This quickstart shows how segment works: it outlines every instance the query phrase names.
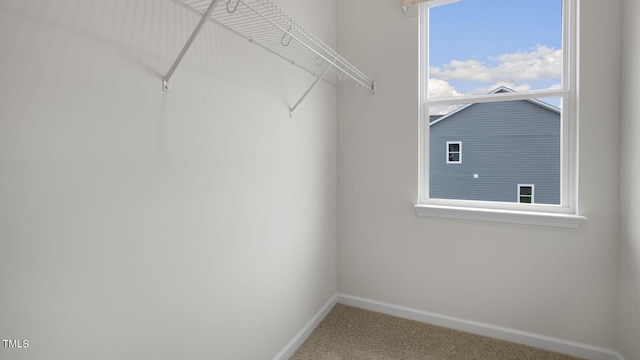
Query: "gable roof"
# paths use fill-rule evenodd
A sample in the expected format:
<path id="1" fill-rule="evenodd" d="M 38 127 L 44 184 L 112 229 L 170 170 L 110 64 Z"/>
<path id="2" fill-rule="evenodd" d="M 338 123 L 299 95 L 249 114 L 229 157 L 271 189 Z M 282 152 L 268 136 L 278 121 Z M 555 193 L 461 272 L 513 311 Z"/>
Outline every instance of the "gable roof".
<path id="1" fill-rule="evenodd" d="M 430 116 L 430 121 L 429 126 L 434 125 L 476 104 L 477 103 L 471 103 L 460 107 L 444 115 L 436 115 Z M 526 101 L 546 109 L 560 114 L 560 108 L 550 104 L 544 102 L 537 99 L 525 99 L 520 101 Z M 515 90 L 509 88 L 504 86 L 499 86 L 499 87 L 489 92 L 488 94 L 493 94 L 509 92 L 515 92 Z"/>

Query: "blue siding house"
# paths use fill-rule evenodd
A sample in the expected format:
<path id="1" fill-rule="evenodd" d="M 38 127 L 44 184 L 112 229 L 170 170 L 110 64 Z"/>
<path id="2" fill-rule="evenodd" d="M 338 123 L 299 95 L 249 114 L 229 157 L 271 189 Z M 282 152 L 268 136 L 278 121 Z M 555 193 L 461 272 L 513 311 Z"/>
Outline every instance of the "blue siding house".
<path id="1" fill-rule="evenodd" d="M 517 100 L 511 101 L 472 104 L 459 108 L 444 116 L 430 118 L 429 193 L 430 198 L 550 204 L 560 204 L 561 151 L 560 147 L 561 125 L 560 108 L 537 100 Z M 491 93 L 512 92 L 509 88 L 501 87 Z"/>

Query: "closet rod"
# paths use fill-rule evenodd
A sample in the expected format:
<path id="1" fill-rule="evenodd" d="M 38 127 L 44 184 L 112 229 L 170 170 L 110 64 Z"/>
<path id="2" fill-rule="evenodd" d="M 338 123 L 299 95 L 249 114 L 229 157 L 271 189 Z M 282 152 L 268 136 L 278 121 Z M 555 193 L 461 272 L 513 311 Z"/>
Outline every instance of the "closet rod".
<path id="1" fill-rule="evenodd" d="M 185 45 L 177 57 L 170 69 L 163 79 L 163 91 L 170 91 L 170 86 L 169 81 L 178 66 L 182 60 L 186 53 L 206 22 L 207 22 L 213 11 L 215 7 L 220 0 L 212 0 L 212 1 L 205 13 L 200 20 L 190 37 L 187 41 Z"/>

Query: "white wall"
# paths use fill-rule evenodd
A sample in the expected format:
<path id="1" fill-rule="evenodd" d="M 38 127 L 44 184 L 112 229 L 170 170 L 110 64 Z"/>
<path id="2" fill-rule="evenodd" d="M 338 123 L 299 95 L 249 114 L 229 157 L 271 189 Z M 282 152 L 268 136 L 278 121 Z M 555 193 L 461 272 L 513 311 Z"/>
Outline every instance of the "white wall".
<path id="1" fill-rule="evenodd" d="M 640 62 L 640 45 L 638 41 L 640 37 L 640 5 L 637 1 L 629 0 L 623 0 L 623 7 L 623 68 L 622 95 L 623 93 L 621 144 L 621 239 L 619 265 L 618 324 L 617 331 L 618 347 L 628 360 L 640 359 L 640 296 L 640 225 L 637 221 L 640 217 L 640 191 L 637 184 L 640 183 L 640 165 L 638 161 L 640 154 L 640 125 L 637 121 L 640 117 L 640 104 L 637 100 L 640 96 L 640 70 L 638 66 Z"/>
<path id="2" fill-rule="evenodd" d="M 293 120 L 288 117 L 288 106 L 297 100 L 313 80 L 310 75 L 214 25 L 208 24 L 173 77 L 173 92 L 161 91 L 161 80 L 197 22 L 197 16 L 169 1 L 147 0 L 1 0 L 0 5 L 0 316 L 1 339 L 29 339 L 28 349 L 0 349 L 1 359 L 264 359 L 273 357 L 337 290 L 336 147 L 336 90 L 322 82 L 299 108 Z M 287 0 L 279 4 L 329 43 L 335 43 L 335 1 Z"/>
<path id="3" fill-rule="evenodd" d="M 417 197 L 417 16 L 402 16 L 397 0 L 344 0 L 338 2 L 338 49 L 378 81 L 378 91 L 359 119 L 340 119 L 338 148 L 339 240 L 339 290 L 344 293 L 443 314 L 606 347 L 614 348 L 617 238 L 618 234 L 618 196 L 619 82 L 621 1 L 582 0 L 582 28 L 580 82 L 580 212 L 589 218 L 578 230 L 450 220 L 417 217 L 412 209 Z"/>

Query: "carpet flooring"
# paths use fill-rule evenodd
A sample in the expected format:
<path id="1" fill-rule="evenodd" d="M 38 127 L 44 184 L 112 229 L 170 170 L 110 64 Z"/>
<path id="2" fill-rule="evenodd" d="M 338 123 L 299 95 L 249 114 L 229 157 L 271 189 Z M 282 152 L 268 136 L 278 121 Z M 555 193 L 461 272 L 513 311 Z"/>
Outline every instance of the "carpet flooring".
<path id="1" fill-rule="evenodd" d="M 289 360 L 468 360 L 577 360 L 577 358 L 531 347 L 485 337 L 360 309 L 340 304 L 337 304 Z"/>

